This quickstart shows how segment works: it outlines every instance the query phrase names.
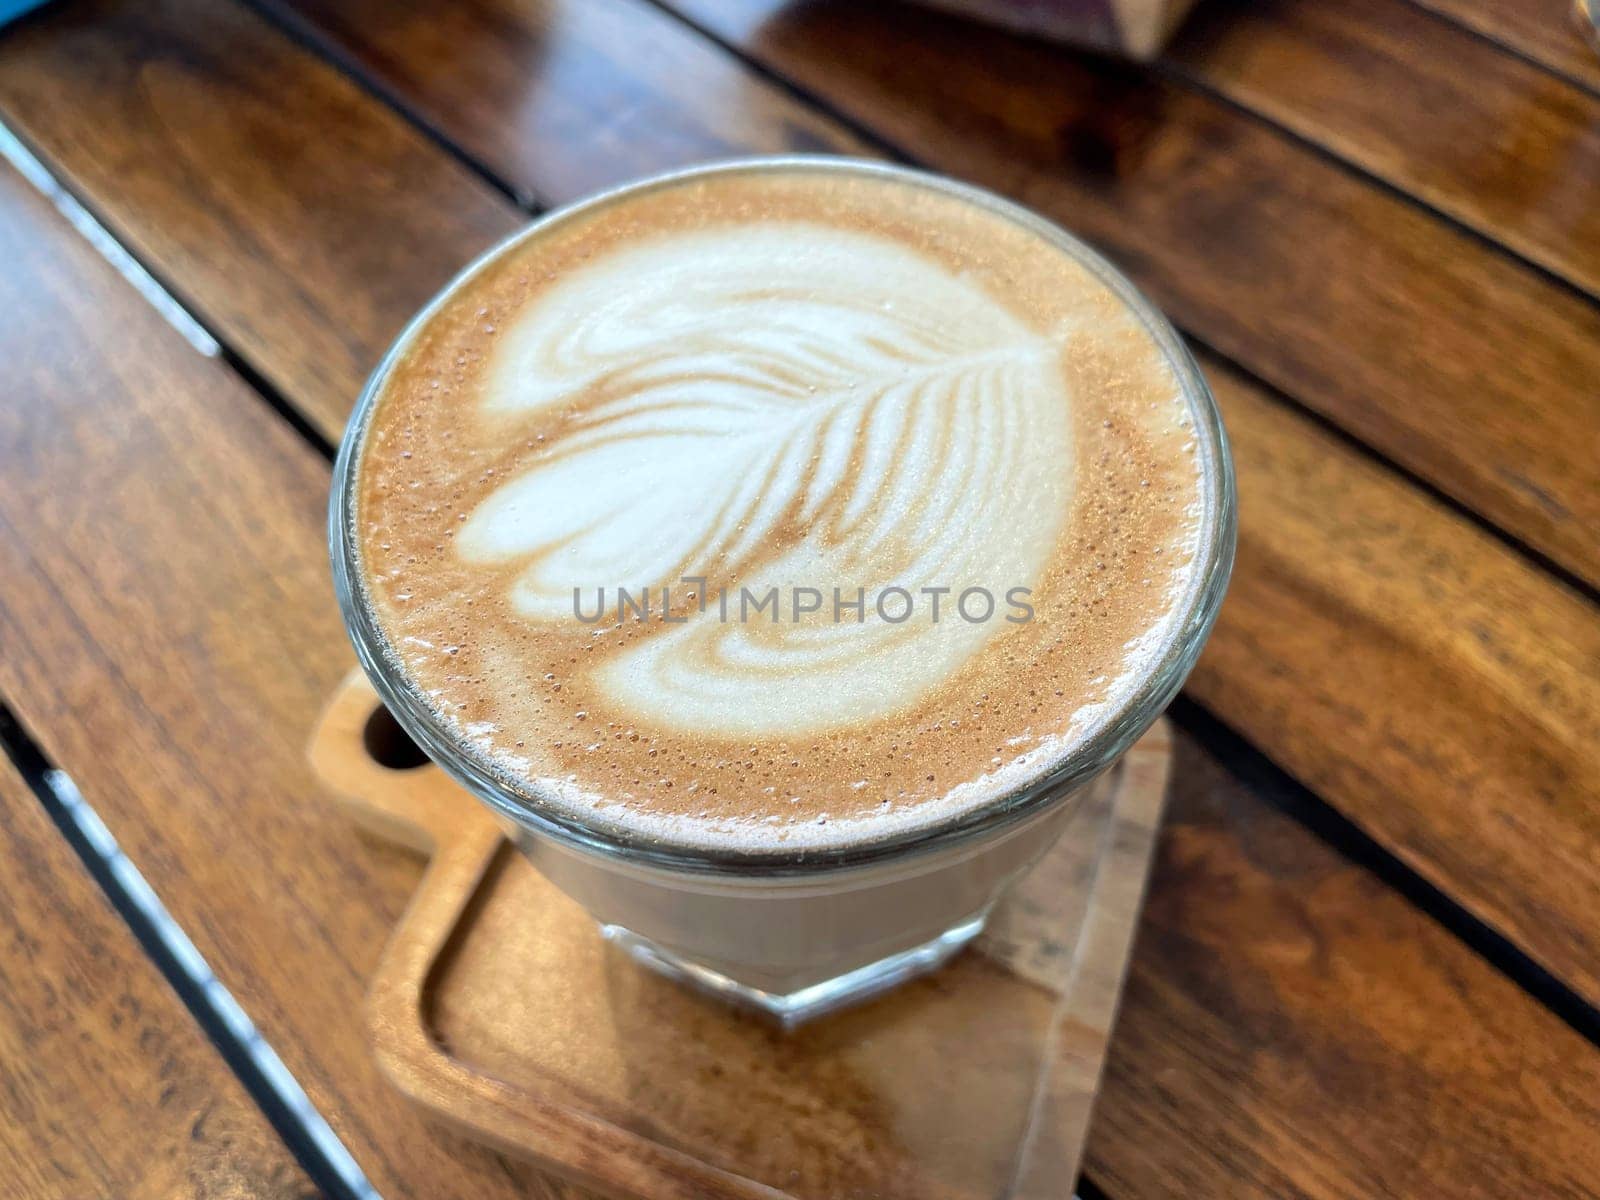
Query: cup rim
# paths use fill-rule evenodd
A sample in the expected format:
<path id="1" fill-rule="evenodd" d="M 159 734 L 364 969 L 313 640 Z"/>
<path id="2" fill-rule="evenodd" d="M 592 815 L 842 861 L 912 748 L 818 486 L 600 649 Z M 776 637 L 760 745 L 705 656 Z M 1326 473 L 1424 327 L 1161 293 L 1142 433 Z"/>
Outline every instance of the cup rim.
<path id="1" fill-rule="evenodd" d="M 487 249 L 455 276 L 406 324 L 367 381 L 345 429 L 334 465 L 329 507 L 329 545 L 337 602 L 358 659 L 384 704 L 423 750 L 461 785 L 514 824 L 579 851 L 668 870 L 717 875 L 805 876 L 946 849 L 1010 827 L 1088 782 L 1116 761 L 1169 704 L 1188 675 L 1213 625 L 1230 576 L 1236 547 L 1236 494 L 1228 442 L 1214 398 L 1191 354 L 1167 318 L 1105 257 L 1053 222 L 989 190 L 910 167 L 844 156 L 792 154 L 735 158 L 652 175 L 549 211 Z M 422 329 L 479 272 L 552 225 L 657 189 L 717 174 L 836 171 L 890 179 L 935 190 L 987 209 L 1062 248 L 1116 295 L 1143 324 L 1167 357 L 1192 412 L 1206 495 L 1196 566 L 1185 605 L 1160 656 L 1144 668 L 1143 677 L 1096 732 L 1017 789 L 929 824 L 855 844 L 794 849 L 717 847 L 636 834 L 541 798 L 537 790 L 472 753 L 450 734 L 389 651 L 360 570 L 360 541 L 355 522 L 355 488 L 369 417 L 389 374 Z"/>

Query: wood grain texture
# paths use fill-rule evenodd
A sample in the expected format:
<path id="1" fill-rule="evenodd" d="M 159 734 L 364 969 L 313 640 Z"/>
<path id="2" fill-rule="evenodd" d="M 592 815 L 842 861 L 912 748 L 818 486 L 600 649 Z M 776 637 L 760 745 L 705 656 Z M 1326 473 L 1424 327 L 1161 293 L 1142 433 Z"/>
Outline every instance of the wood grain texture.
<path id="1" fill-rule="evenodd" d="M 425 0 L 267 0 L 265 6 L 303 34 L 361 72 L 520 193 L 554 206 L 645 175 L 715 158 L 779 152 L 865 153 L 867 149 L 832 122 L 644 0 L 472 0 L 443 7 Z"/>
<path id="2" fill-rule="evenodd" d="M 332 600 L 323 538 L 328 469 L 322 459 L 223 365 L 200 357 L 15 174 L 0 172 L 0 360 L 23 366 L 19 402 L 0 407 L 0 692 L 82 791 L 385 1197 L 551 1196 L 540 1176 L 423 1120 L 379 1075 L 362 1035 L 361 1004 L 366 980 L 417 879 L 417 864 L 394 852 L 363 853 L 319 795 L 304 761 L 304 744 L 320 704 L 352 662 Z"/>
<path id="3" fill-rule="evenodd" d="M 386 1196 L 545 1194 L 536 1176 L 415 1117 L 377 1076 L 361 1037 L 360 994 L 417 878 L 418 864 L 399 853 L 357 842 L 309 778 L 302 751 L 321 704 L 349 662 L 328 592 L 321 531 L 326 467 L 219 365 L 197 359 L 26 195 L 7 176 L 0 249 L 8 263 L 0 351 L 28 365 L 28 403 L 0 408 L 0 578 L 1 693 L 11 699 L 85 791 Z M 1556 1134 L 1592 1123 L 1594 1051 L 1527 997 L 1490 979 L 1489 1003 L 1452 1010 L 1449 1022 L 1376 1043 L 1356 1023 L 1302 998 L 1369 988 L 1400 1011 L 1433 1012 L 1439 979 L 1479 980 L 1489 974 L 1472 955 L 1375 886 L 1370 903 L 1336 908 L 1339 927 L 1324 931 L 1318 903 L 1249 904 L 1249 937 L 1208 936 L 1201 954 L 1165 936 L 1146 938 L 1138 953 L 1145 990 L 1188 989 L 1200 964 L 1248 997 L 1283 996 L 1282 1007 L 1181 1008 L 1189 1053 L 1174 1070 L 1162 1047 L 1174 1036 L 1165 1013 L 1125 1018 L 1117 1077 L 1160 1082 L 1157 1092 L 1137 1096 L 1140 1119 L 1170 1132 L 1206 1125 L 1210 1139 L 1169 1136 L 1152 1168 L 1150 1146 L 1109 1126 L 1100 1136 L 1096 1171 L 1134 1181 L 1121 1196 L 1199 1194 L 1187 1181 L 1219 1181 L 1243 1151 L 1308 1181 L 1305 1194 L 1334 1196 L 1352 1157 L 1325 1135 L 1328 1119 L 1293 1068 L 1310 1019 L 1323 1055 L 1373 1128 L 1413 1129 L 1419 1094 L 1452 1099 L 1429 1112 L 1429 1135 L 1445 1148 L 1429 1181 L 1446 1194 L 1499 1178 L 1503 1128 L 1519 1133 L 1525 1107 Z M 1257 831 L 1281 826 L 1261 799 L 1232 783 L 1214 794 L 1229 815 L 1207 842 L 1227 871 L 1162 870 L 1160 911 L 1202 923 L 1237 897 L 1283 896 L 1296 880 L 1342 870 L 1329 849 L 1297 832 L 1286 860 Z M 1542 1142 L 1528 1179 L 1560 1179 L 1588 1167 L 1583 1139 Z M 1414 1185 L 1405 1156 L 1390 1162 L 1369 1142 L 1362 1170 L 1403 1190 Z M 1340 959 L 1304 950 L 1308 944 L 1369 946 L 1353 979 Z M 1508 1106 L 1507 1079 L 1481 1062 L 1539 1068 Z M 1217 1195 L 1276 1196 L 1265 1168 Z M 1490 1060 L 1466 1059 L 1453 1046 L 1501 1047 Z M 117 330 L 114 353 L 96 351 L 108 328 Z M 94 478 L 95 489 L 62 487 L 62 479 Z M 1269 1125 L 1282 1140 L 1264 1145 L 1258 1132 Z M 1190 758 L 1179 777 L 1197 776 L 1203 765 Z M 1436 974 L 1418 974 L 1416 961 L 1438 962 Z"/>
<path id="4" fill-rule="evenodd" d="M 1428 878 L 1600 1006 L 1600 779 L 1600 611 L 1473 526 L 1283 406 L 1215 359 L 1203 360 L 1232 438 L 1240 505 L 1240 544 L 1230 594 L 1187 690 Z"/>
<path id="5" fill-rule="evenodd" d="M 167 0 L 152 4 L 96 0 L 47 11 L 0 40 L 0 112 L 108 224 L 215 332 L 334 441 L 367 375 L 411 314 L 478 252 L 528 219 L 405 120 L 240 5 Z M 374 33 L 413 53 L 407 64 L 443 93 L 447 108 L 483 135 L 483 153 L 539 161 L 544 184 L 520 189 L 559 202 L 644 172 L 754 149 L 853 149 L 826 122 L 642 2 L 585 2 L 532 10 L 541 23 L 467 6 L 387 6 L 363 14 Z M 622 53 L 630 43 L 650 47 L 642 57 Z"/>
<path id="6" fill-rule="evenodd" d="M 1589 916 L 1600 899 L 1600 756 L 1600 630 L 1594 610 L 1457 517 L 1280 406 L 1214 359 L 1208 363 L 1232 431 L 1241 473 L 1243 547 L 1232 596 L 1192 689 L 1283 764 L 1323 790 L 1366 829 L 1592 999 L 1600 1000 L 1600 942 Z M 342 52 L 355 54 L 455 138 L 482 143 L 476 117 L 435 96 L 393 58 L 418 53 L 416 42 L 362 31 L 383 29 L 377 13 L 345 0 L 291 0 L 307 14 L 347 13 L 334 28 Z M 853 55 L 877 54 L 889 31 L 825 58 L 870 18 L 823 9 L 811 42 L 777 33 L 776 66 L 804 53 L 821 83 L 841 87 Z M 1004 177 L 982 176 L 1072 224 L 1083 206 L 1068 207 L 1055 183 L 1072 168 L 1046 172 L 1017 159 Z M 542 173 L 540 155 L 530 152 L 493 161 L 527 186 L 566 199 L 565 175 Z M 477 39 L 457 52 L 496 61 L 492 45 L 505 41 L 497 22 L 464 25 L 471 3 L 456 8 L 455 34 Z M 953 113 L 979 95 L 941 41 L 947 90 L 941 103 Z M 1004 117 L 1014 124 L 1056 94 L 1042 85 L 1010 85 L 1016 104 Z M 953 116 L 974 156 L 1003 142 L 969 116 Z M 1593 461 L 1573 461 L 1573 487 L 1598 500 Z M 1304 247 L 1282 244 L 1284 269 L 1304 269 Z M 894 44 L 914 58 L 918 24 L 906 15 L 911 35 Z M 1565 439 L 1575 447 L 1596 436 L 1593 422 Z M 1084 70 L 1078 59 L 1044 50 L 1070 70 Z M 1578 409 L 1600 403 L 1571 390 Z M 1526 395 L 1523 407 L 1537 410 L 1545 397 Z M 1241 181 L 1219 177 L 1216 186 L 1238 189 Z M 1201 262 L 1194 273 L 1226 274 Z M 1497 366 L 1509 387 L 1514 367 Z"/>
<path id="7" fill-rule="evenodd" d="M 1570 0 L 1411 0 L 1422 7 L 1447 16 L 1479 34 L 1600 93 L 1600 58 L 1579 29 Z"/>
<path id="8" fill-rule="evenodd" d="M 7 1196 L 20 1200 L 113 1196 L 129 1200 L 312 1200 L 315 1189 L 129 932 L 11 764 L 0 757 L 0 907 L 6 917 L 0 960 L 0 1172 Z"/>
<path id="9" fill-rule="evenodd" d="M 1592 294 L 1600 292 L 1600 97 L 1565 81 L 1404 0 L 1349 0 L 1335 5 L 1306 0 L 1223 0 L 1199 8 L 1165 58 L 1178 71 L 1442 211 Z"/>
<path id="10" fill-rule="evenodd" d="M 1104 248 L 1187 330 L 1590 581 L 1600 581 L 1600 495 L 1592 470 L 1600 449 L 1595 379 L 1600 378 L 1600 308 L 1220 101 L 1150 74 L 914 8 L 830 2 L 787 5 L 781 0 L 667 0 L 764 65 L 794 80 L 935 168 L 991 186 L 1045 213 Z"/>
<path id="11" fill-rule="evenodd" d="M 1600 1185 L 1600 1052 L 1565 1027 L 1530 1038 L 1529 1029 L 1548 1020 L 1516 987 L 1363 870 L 1333 855 L 1305 829 L 1274 810 L 1240 802 L 1241 784 L 1180 735 L 1164 836 L 1090 1140 L 1086 1170 L 1107 1195 L 1123 1200 L 1181 1197 L 1368 1198 L 1590 1197 Z"/>
<path id="12" fill-rule="evenodd" d="M 407 319 L 470 258 L 524 221 L 495 191 L 330 67 L 296 48 L 239 5 L 159 0 L 154 3 L 89 2 L 54 6 L 0 38 L 0 111 L 121 239 L 218 334 L 277 388 L 292 397 L 325 436 L 336 439 L 368 373 Z"/>

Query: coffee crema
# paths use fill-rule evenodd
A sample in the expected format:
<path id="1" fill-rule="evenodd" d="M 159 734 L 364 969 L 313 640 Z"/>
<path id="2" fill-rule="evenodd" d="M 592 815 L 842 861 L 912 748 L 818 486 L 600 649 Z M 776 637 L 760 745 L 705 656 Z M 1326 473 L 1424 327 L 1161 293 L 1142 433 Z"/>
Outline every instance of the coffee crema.
<path id="1" fill-rule="evenodd" d="M 838 847 L 912 830 L 1015 791 L 1090 738 L 1149 675 L 1192 596 L 1208 486 L 1180 376 L 1159 341 L 1121 297 L 1052 236 L 985 204 L 908 175 L 793 163 L 744 167 L 651 184 L 547 220 L 489 257 L 423 318 L 381 376 L 358 450 L 355 520 L 361 579 L 393 664 L 470 756 L 531 801 L 630 838 L 739 849 Z"/>

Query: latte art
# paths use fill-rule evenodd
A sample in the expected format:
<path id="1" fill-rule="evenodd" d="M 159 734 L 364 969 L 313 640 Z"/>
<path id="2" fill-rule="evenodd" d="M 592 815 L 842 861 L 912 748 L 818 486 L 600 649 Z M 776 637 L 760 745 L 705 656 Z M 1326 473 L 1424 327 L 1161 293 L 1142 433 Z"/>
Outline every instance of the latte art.
<path id="1" fill-rule="evenodd" d="M 1057 360 L 1071 341 L 1067 332 L 1034 333 L 963 279 L 882 238 L 798 222 L 698 232 L 626 250 L 561 282 L 504 332 L 486 371 L 485 409 L 512 416 L 578 404 L 580 414 L 542 459 L 481 502 L 455 539 L 464 563 L 518 566 L 507 598 L 528 621 L 571 620 L 574 591 L 625 579 L 660 587 L 683 579 L 734 580 L 756 595 L 821 580 L 846 593 L 888 586 L 1005 593 L 1037 584 L 1059 532 L 1072 486 L 1068 402 Z M 690 730 L 745 735 L 817 731 L 871 720 L 920 699 L 978 650 L 993 628 L 960 620 L 890 622 L 876 605 L 864 608 L 860 624 L 814 619 L 784 624 L 726 623 L 694 606 L 683 618 L 602 665 L 595 679 L 608 704 L 632 717 Z"/>
<path id="2" fill-rule="evenodd" d="M 1206 488 L 1188 397 L 1165 348 L 1121 298 L 1066 245 L 985 206 L 905 177 L 791 164 L 780 169 L 741 168 L 653 186 L 554 219 L 497 252 L 426 316 L 379 378 L 359 435 L 354 513 L 361 585 L 392 667 L 467 755 L 530 803 L 634 836 L 697 846 L 837 847 L 938 822 L 1032 781 L 1110 721 L 1149 673 L 1192 594 Z"/>

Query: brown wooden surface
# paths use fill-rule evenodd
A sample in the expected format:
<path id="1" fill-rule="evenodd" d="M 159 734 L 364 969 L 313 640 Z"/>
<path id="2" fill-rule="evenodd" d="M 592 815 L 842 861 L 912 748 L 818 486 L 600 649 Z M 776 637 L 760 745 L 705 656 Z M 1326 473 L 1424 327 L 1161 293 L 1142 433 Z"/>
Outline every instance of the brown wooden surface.
<path id="1" fill-rule="evenodd" d="M 1570 0 L 1411 0 L 1423 7 L 1447 16 L 1483 36 L 1558 73 L 1600 92 L 1600 60 L 1581 32 Z"/>
<path id="2" fill-rule="evenodd" d="M 1241 509 L 1238 559 L 1227 602 L 1188 687 L 1201 700 L 1435 883 L 1596 1002 L 1600 999 L 1600 746 L 1600 616 L 1593 603 L 1562 586 L 1497 541 L 1269 397 L 1219 362 L 1204 360 L 1232 440 Z"/>
<path id="3" fill-rule="evenodd" d="M 489 164 L 509 188 L 550 207 L 638 177 L 713 158 L 787 151 L 861 154 L 867 147 L 842 132 L 835 122 L 761 78 L 646 0 L 480 0 L 443 7 L 423 0 L 265 0 L 265 9 L 375 80 L 477 161 Z"/>
<path id="4" fill-rule="evenodd" d="M 1301 826 L 1273 809 L 1240 806 L 1241 784 L 1180 737 L 1163 843 L 1090 1142 L 1086 1171 L 1110 1197 L 1419 1197 L 1593 1197 L 1600 1175 L 1600 1052 L 1566 1027 L 1532 1037 L 1519 989 L 1363 870 L 1334 856 Z"/>
<path id="5" fill-rule="evenodd" d="M 0 759 L 0 907 L 6 925 L 0 951 L 0 1172 L 6 1196 L 19 1200 L 111 1196 L 132 1200 L 311 1200 L 314 1188 L 103 896 L 15 770 Z"/>
<path id="6" fill-rule="evenodd" d="M 1600 893 L 1595 670 L 1600 654 L 1591 608 L 1444 509 L 1273 403 L 1234 372 L 1211 360 L 1211 375 L 1232 427 L 1241 467 L 1243 549 L 1232 598 L 1195 686 L 1279 761 L 1336 798 L 1346 813 L 1591 998 L 1600 997 L 1596 932 L 1589 915 Z M 495 139 L 493 113 L 515 110 L 516 91 L 565 53 L 540 32 L 569 27 L 560 5 L 505 12 L 467 3 L 452 8 L 449 40 L 457 60 L 490 64 L 473 79 L 492 101 L 470 109 L 428 90 L 429 81 L 461 74 L 426 70 L 430 24 L 419 18 L 389 21 L 364 2 L 296 1 L 320 21 L 336 8 L 340 52 L 361 56 L 444 133 L 470 146 L 500 146 L 493 169 L 526 189 L 560 202 L 628 174 L 625 163 L 599 154 L 584 172 L 572 167 L 582 150 L 534 125 L 525 139 Z M 645 63 L 595 55 L 590 27 L 579 17 L 580 47 L 570 53 L 589 73 L 555 72 L 540 91 L 565 111 L 603 113 L 603 102 L 645 69 Z M 195 46 L 194 57 L 220 62 L 214 42 L 243 32 L 173 3 L 145 20 Z M 323 169 L 290 211 L 328 207 L 332 191 L 359 205 L 360 162 L 345 166 L 352 186 L 335 190 Z M 251 61 L 283 63 L 283 87 L 312 72 L 263 25 Z M 245 237 L 218 252 L 238 256 L 221 275 L 248 278 L 285 269 L 247 257 Z M 303 317 L 358 301 L 368 281 L 350 276 Z M 259 205 L 239 218 L 288 238 L 275 209 Z M 657 113 L 673 104 L 683 79 L 669 75 L 651 91 Z M 421 265 L 417 283 L 395 278 L 402 295 L 426 292 L 432 277 Z M 1345 632 L 1387 622 L 1389 637 L 1348 639 Z M 161 147 L 182 130 L 145 143 L 147 162 L 165 162 Z M 1593 435 L 1593 422 L 1564 439 L 1580 453 Z M 1537 834 L 1534 840 L 1500 838 L 1508 821 Z M 719 94 L 736 88 L 738 69 L 725 61 Z M 362 29 L 381 39 L 381 53 L 354 40 Z M 75 119 L 59 104 L 46 114 L 58 126 Z M 1033 169 L 1013 191 L 1033 199 Z M 1330 657 L 1329 645 L 1351 641 L 1352 652 Z M 322 425 L 341 426 L 344 408 L 336 408 Z M 768 139 L 726 149 L 771 149 Z M 425 180 L 420 192 L 430 196 L 444 185 Z M 509 64 L 517 46 L 523 48 L 520 71 Z M 1314 701 L 1317 722 L 1298 720 Z M 325 221 L 357 227 L 355 215 Z M 1311 464 L 1318 486 L 1303 486 Z"/>
<path id="7" fill-rule="evenodd" d="M 200 362 L 41 213 L 18 201 L 0 291 L 50 278 L 48 307 L 30 290 L 7 295 L 0 344 L 26 368 L 27 404 L 0 408 L 0 692 L 72 772 L 386 1195 L 542 1194 L 540 1178 L 415 1117 L 386 1089 L 359 1046 L 358 996 L 418 867 L 375 844 L 351 854 L 343 825 L 320 808 L 298 755 L 320 700 L 348 660 L 328 593 L 321 526 L 326 467 L 223 366 Z M 851 130 L 647 7 L 546 3 L 374 9 L 367 0 L 296 0 L 300 36 L 375 80 L 376 95 L 240 8 L 181 0 L 144 5 L 63 2 L 0 36 L 0 111 L 245 360 L 331 436 L 392 330 L 452 269 L 523 215 L 434 140 L 451 142 L 517 191 L 556 200 L 672 162 L 747 149 L 858 147 Z M 1597 578 L 1596 394 L 1600 317 L 1583 296 L 1301 143 L 1306 136 L 1382 175 L 1383 134 L 1419 138 L 1352 100 L 1334 123 L 1277 132 L 1298 93 L 1251 92 L 1258 117 L 1195 90 L 898 7 L 693 1 L 694 11 L 755 58 L 923 160 L 1020 197 L 1108 247 L 1194 334 L 1581 575 Z M 1184 760 L 1089 1167 L 1114 1200 L 1125 1196 L 1594 1195 L 1597 1050 L 1456 939 L 1182 739 Z M 1219 360 L 1207 359 L 1241 468 L 1241 553 L 1234 588 L 1190 693 L 1591 1003 L 1597 992 L 1596 613 L 1589 600 Z M 1480 18 L 1528 54 L 1545 29 L 1507 0 L 1427 0 Z M 1574 180 L 1555 165 L 1521 232 L 1557 246 Z M 1462 188 L 1469 161 L 1418 143 L 1404 170 Z M 1487 80 L 1537 89 L 1533 66 L 1509 57 Z M 1489 86 L 1477 102 L 1507 140 L 1527 131 L 1517 112 L 1494 117 Z M 385 107 L 386 94 L 428 125 L 421 133 Z M 1507 213 L 1503 198 L 1477 197 L 1485 223 Z M 1546 129 L 1559 84 L 1533 108 Z"/>
<path id="8" fill-rule="evenodd" d="M 352 849 L 346 824 L 319 799 L 303 755 L 320 704 L 352 663 L 334 607 L 323 540 L 327 464 L 225 366 L 199 357 L 10 168 L 0 168 L 0 358 L 27 363 L 26 402 L 0 406 L 0 691 L 85 795 L 385 1197 L 438 1197 L 461 1188 L 481 1197 L 551 1194 L 537 1177 L 426 1121 L 381 1079 L 362 1036 L 361 1004 L 366 979 L 417 880 L 417 863 L 392 851 Z"/>
<path id="9" fill-rule="evenodd" d="M 1283 126 L 1484 234 L 1594 295 L 1600 292 L 1600 98 L 1405 0 L 1216 0 L 1198 9 L 1165 59 L 1182 74 Z"/>
<path id="10" fill-rule="evenodd" d="M 0 37 L 0 104 L 6 120 L 47 157 L 61 180 L 91 200 L 105 224 L 273 386 L 292 396 L 324 435 L 334 440 L 378 355 L 411 315 L 471 258 L 524 220 L 486 185 L 336 71 L 266 31 L 263 21 L 236 4 L 157 3 L 60 4 Z"/>
<path id="11" fill-rule="evenodd" d="M 476 254 L 529 218 L 329 64 L 303 51 L 239 4 L 157 0 L 153 4 L 71 3 L 41 14 L 0 40 L 0 106 L 6 119 L 205 322 L 334 441 L 367 375 L 410 315 Z M 647 4 L 582 1 L 547 14 L 550 32 L 504 14 L 494 22 L 469 7 L 422 5 L 410 17 L 398 6 L 366 15 L 390 37 L 417 36 L 411 69 L 449 64 L 430 78 L 446 90 L 444 100 L 501 150 L 527 143 L 550 173 L 537 186 L 519 179 L 525 191 L 564 200 L 638 174 L 712 156 L 786 147 L 851 151 L 856 146 L 773 86 L 760 84 Z M 651 53 L 633 62 L 620 30 L 629 16 L 645 21 Z M 458 52 L 442 53 L 439 40 L 479 56 L 465 72 Z M 439 31 L 418 15 L 446 14 L 450 29 Z M 530 114 L 525 125 L 502 119 L 516 111 Z M 463 97 L 494 84 L 477 104 Z"/>

